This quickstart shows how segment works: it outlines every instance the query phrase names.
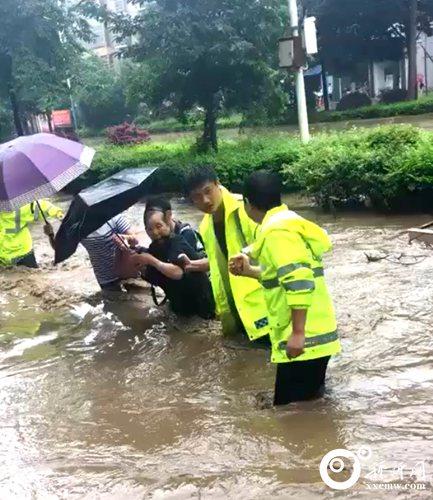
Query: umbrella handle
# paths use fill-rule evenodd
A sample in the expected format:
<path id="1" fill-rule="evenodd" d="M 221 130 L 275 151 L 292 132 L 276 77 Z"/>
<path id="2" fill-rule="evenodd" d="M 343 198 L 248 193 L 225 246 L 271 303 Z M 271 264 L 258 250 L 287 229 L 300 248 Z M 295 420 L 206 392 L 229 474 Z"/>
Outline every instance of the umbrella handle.
<path id="1" fill-rule="evenodd" d="M 36 203 L 40 212 L 41 213 L 44 220 L 45 224 L 49 224 L 48 223 L 47 219 L 42 209 L 38 200 L 36 200 Z"/>
<path id="2" fill-rule="evenodd" d="M 41 213 L 43 218 L 46 225 L 50 225 L 51 226 L 46 217 L 40 205 L 38 200 L 36 200 L 36 203 L 40 212 Z M 55 250 L 55 239 L 54 234 L 49 234 L 48 236 L 50 243 L 51 247 Z"/>

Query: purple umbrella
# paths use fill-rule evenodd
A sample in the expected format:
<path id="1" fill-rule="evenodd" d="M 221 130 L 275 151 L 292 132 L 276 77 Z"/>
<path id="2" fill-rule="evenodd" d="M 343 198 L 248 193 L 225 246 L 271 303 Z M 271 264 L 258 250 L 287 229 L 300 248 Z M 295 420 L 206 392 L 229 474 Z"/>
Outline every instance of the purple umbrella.
<path id="1" fill-rule="evenodd" d="M 90 167 L 95 151 L 82 144 L 46 133 L 42 133 L 29 136 L 24 136 L 0 145 L 0 211 L 13 211 L 26 204 L 42 198 L 51 196 L 60 190 L 84 172 Z"/>

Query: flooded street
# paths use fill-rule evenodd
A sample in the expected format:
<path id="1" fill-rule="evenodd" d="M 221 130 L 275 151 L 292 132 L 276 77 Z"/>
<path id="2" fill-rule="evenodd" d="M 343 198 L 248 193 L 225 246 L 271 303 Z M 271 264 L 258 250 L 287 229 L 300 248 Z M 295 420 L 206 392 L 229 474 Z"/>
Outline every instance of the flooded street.
<path id="1" fill-rule="evenodd" d="M 433 481 L 433 340 L 431 322 L 433 310 L 433 251 L 420 244 L 407 245 L 407 236 L 389 239 L 400 230 L 429 221 L 429 216 L 389 216 L 354 213 L 334 217 L 304 207 L 297 211 L 325 226 L 334 241 L 334 252 L 326 257 L 326 275 L 337 309 L 343 352 L 330 363 L 325 399 L 274 410 L 257 407 L 256 393 L 273 389 L 275 369 L 266 351 L 221 338 L 218 321 L 180 320 L 153 305 L 147 288 L 115 300 L 103 301 L 83 249 L 58 268 L 51 266 L 52 254 L 39 226 L 34 228 L 36 254 L 42 266 L 42 270 L 0 270 L 0 500 L 76 498 L 94 499 L 281 498 L 305 499 L 334 498 L 431 498 Z M 370 452 L 362 460 L 361 479 L 344 492 L 329 489 L 320 478 L 319 465 L 324 454 L 338 448 Z M 426 489 L 394 492 L 372 489 L 371 483 L 411 483 L 413 474 Z M 197 224 L 201 216 L 183 201 L 175 203 L 176 216 Z M 127 218 L 142 230 L 142 204 L 129 210 Z M 345 474 L 353 468 L 349 459 Z"/>

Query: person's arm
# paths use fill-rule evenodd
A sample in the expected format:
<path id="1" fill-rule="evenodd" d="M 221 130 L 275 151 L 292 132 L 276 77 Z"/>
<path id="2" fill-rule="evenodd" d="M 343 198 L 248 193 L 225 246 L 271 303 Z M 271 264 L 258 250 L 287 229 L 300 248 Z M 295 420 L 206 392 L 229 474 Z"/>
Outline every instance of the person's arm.
<path id="1" fill-rule="evenodd" d="M 42 211 L 46 218 L 55 218 L 59 220 L 62 220 L 64 216 L 62 209 L 56 206 L 49 201 L 44 199 L 39 200 L 39 205 Z M 53 226 L 48 222 L 44 223 L 43 231 L 48 237 L 51 246 L 55 251 L 55 238 Z M 35 202 L 35 210 L 39 210 L 39 208 Z M 40 219 L 40 215 L 38 218 Z"/>
<path id="2" fill-rule="evenodd" d="M 174 264 L 162 262 L 155 257 L 148 253 L 144 253 L 142 254 L 137 254 L 134 258 L 140 263 L 142 267 L 147 266 L 151 266 L 153 267 L 169 279 L 178 280 L 182 279 L 184 272 L 181 267 Z"/>
<path id="3" fill-rule="evenodd" d="M 178 259 L 182 266 L 184 271 L 189 272 L 208 272 L 210 268 L 209 267 L 209 262 L 208 258 L 204 258 L 196 260 L 191 260 L 185 253 L 178 255 Z"/>
<path id="4" fill-rule="evenodd" d="M 185 246 L 185 251 L 179 253 L 177 259 L 185 272 L 209 272 L 210 268 L 208 259 L 206 256 L 204 245 L 201 235 L 192 229 L 188 228 L 181 232 L 181 235 L 194 252 L 198 258 L 191 258 L 191 255 Z"/>
<path id="5" fill-rule="evenodd" d="M 307 309 L 304 308 L 300 309 L 291 309 L 292 329 L 292 333 L 288 340 L 286 347 L 286 353 L 289 358 L 295 358 L 299 356 L 304 352 L 305 338 L 305 328 L 307 313 Z"/>
<path id="6" fill-rule="evenodd" d="M 229 269 L 232 274 L 238 276 L 242 276 L 249 277 L 255 279 L 260 279 L 261 271 L 260 267 L 251 265 L 249 257 L 245 254 L 241 253 L 231 258 L 229 262 Z"/>
<path id="7" fill-rule="evenodd" d="M 114 229 L 118 237 L 123 239 L 127 243 L 130 248 L 134 248 L 139 244 L 136 234 L 132 229 L 130 225 L 124 216 L 120 214 L 114 218 Z M 126 246 L 119 242 L 123 247 Z"/>
<path id="8" fill-rule="evenodd" d="M 43 199 L 38 202 L 41 208 L 41 209 L 47 217 L 51 218 L 55 218 L 59 220 L 62 220 L 64 216 L 64 213 L 62 209 L 53 204 L 50 201 Z"/>

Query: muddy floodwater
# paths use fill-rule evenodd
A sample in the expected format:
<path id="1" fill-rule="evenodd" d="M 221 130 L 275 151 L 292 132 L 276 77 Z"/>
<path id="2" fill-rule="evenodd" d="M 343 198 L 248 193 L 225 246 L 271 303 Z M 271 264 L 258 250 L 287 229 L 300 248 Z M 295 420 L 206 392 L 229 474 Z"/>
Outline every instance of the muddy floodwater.
<path id="1" fill-rule="evenodd" d="M 263 409 L 256 403 L 256 393 L 273 390 L 274 369 L 265 350 L 255 350 L 235 340 L 221 338 L 218 321 L 180 320 L 153 306 L 147 287 L 116 299 L 102 300 L 83 248 L 57 269 L 51 265 L 52 255 L 39 226 L 33 229 L 40 270 L 2 270 L 0 276 L 0 499 L 154 499 L 375 498 L 432 498 L 433 470 L 433 251 L 416 242 L 409 247 L 406 236 L 389 239 L 403 229 L 424 223 L 429 217 L 340 214 L 336 218 L 299 205 L 299 201 L 289 200 L 292 207 L 327 227 L 336 248 L 326 259 L 326 276 L 336 304 L 344 352 L 330 363 L 325 399 L 276 409 Z M 337 481 L 350 479 L 361 465 L 360 479 L 346 491 L 332 490 L 323 481 L 318 469 L 323 456 L 333 449 L 346 449 L 356 454 L 344 459 L 344 471 L 326 473 Z M 201 216 L 180 199 L 174 205 L 179 218 L 197 223 Z M 142 204 L 127 211 L 128 219 L 141 229 Z M 335 470 L 341 469 L 339 460 L 329 465 Z"/>

